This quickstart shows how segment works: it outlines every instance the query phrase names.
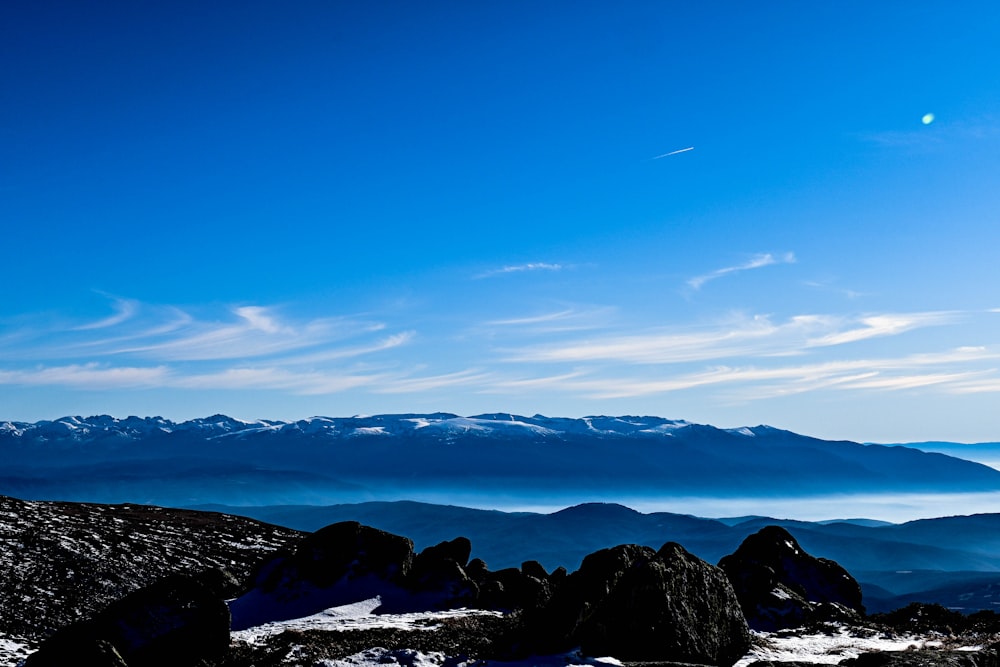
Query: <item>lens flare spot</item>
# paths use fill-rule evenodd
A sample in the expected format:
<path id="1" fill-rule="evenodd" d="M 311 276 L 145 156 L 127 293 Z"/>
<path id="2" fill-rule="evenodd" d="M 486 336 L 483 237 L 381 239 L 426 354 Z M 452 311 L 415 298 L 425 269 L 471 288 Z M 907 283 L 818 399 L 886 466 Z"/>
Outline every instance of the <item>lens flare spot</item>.
<path id="1" fill-rule="evenodd" d="M 930 125 L 935 119 L 935 115 L 932 113 L 928 113 L 923 115 L 921 119 L 922 124 L 926 125 Z"/>

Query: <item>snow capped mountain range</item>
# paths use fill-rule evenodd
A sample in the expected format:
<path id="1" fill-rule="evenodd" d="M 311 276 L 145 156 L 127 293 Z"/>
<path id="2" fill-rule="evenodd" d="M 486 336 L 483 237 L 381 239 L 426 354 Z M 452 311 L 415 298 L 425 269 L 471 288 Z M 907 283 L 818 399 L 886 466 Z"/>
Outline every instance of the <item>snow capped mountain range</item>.
<path id="1" fill-rule="evenodd" d="M 464 417 L 447 413 L 362 416 L 335 418 L 318 416 L 292 422 L 267 420 L 245 421 L 219 414 L 177 423 L 161 417 L 128 417 L 123 419 L 104 415 L 87 417 L 69 416 L 54 420 L 29 423 L 12 421 L 0 422 L 0 437 L 7 436 L 32 438 L 37 440 L 70 438 L 83 439 L 111 435 L 122 438 L 135 439 L 168 433 L 197 433 L 210 437 L 224 437 L 272 432 L 318 434 L 334 437 L 381 435 L 406 436 L 423 429 L 439 433 L 459 435 L 515 435 L 519 437 L 557 437 L 570 434 L 581 434 L 609 437 L 672 435 L 676 430 L 699 427 L 686 421 L 644 416 L 591 416 L 580 418 L 552 418 L 539 415 L 528 417 L 504 413 L 495 413 Z M 764 426 L 752 428 L 727 429 L 726 432 L 753 437 L 757 430 L 771 428 Z"/>
<path id="2" fill-rule="evenodd" d="M 102 502 L 140 502 L 178 506 L 211 503 L 238 505 L 285 504 L 323 504 L 400 499 L 481 498 L 489 506 L 498 498 L 570 504 L 586 501 L 686 496 L 792 496 L 862 492 L 867 493 L 1000 491 L 1000 471 L 967 460 L 905 448 L 822 440 L 767 426 L 724 429 L 685 421 L 646 416 L 594 416 L 575 419 L 495 413 L 465 417 L 447 413 L 311 418 L 293 422 L 267 420 L 245 421 L 219 415 L 177 423 L 160 417 L 66 417 L 52 421 L 0 423 L 0 452 L 6 464 L 0 474 L 0 493 L 28 499 L 56 499 Z"/>

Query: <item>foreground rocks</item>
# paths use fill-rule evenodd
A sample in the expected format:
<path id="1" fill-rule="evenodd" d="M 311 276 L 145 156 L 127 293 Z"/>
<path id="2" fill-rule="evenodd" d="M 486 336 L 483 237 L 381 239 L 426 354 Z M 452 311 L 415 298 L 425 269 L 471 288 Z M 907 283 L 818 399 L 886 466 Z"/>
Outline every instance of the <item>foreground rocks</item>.
<path id="1" fill-rule="evenodd" d="M 468 562 L 472 546 L 463 538 L 441 543 L 415 555 L 411 540 L 352 522 L 333 524 L 305 539 L 294 552 L 279 555 L 259 569 L 250 592 L 231 603 L 234 630 L 276 620 L 306 616 L 328 608 L 379 595 L 383 612 L 475 607 L 522 612 L 520 631 L 510 634 L 504 653 L 559 652 L 581 646 L 586 653 L 640 660 L 666 660 L 721 665 L 734 663 L 749 648 L 749 631 L 736 597 L 723 571 L 706 563 L 670 542 L 657 552 L 648 547 L 625 545 L 597 552 L 587 557 L 578 571 L 568 576 L 561 570 L 550 575 L 538 562 L 528 561 L 520 567 L 491 572 L 483 561 Z"/>
<path id="2" fill-rule="evenodd" d="M 745 539 L 736 552 L 721 559 L 719 565 L 732 583 L 747 621 L 753 630 L 771 631 L 829 621 L 858 622 L 865 616 L 860 585 L 848 572 L 834 561 L 815 557 L 805 552 L 787 530 L 778 526 L 768 526 Z"/>
<path id="3" fill-rule="evenodd" d="M 55 633 L 25 662 L 25 667 L 57 667 L 74 664 L 83 664 L 92 667 L 182 667 L 223 658 L 228 651 L 230 640 L 230 616 L 220 584 L 226 584 L 224 575 L 208 573 L 200 577 L 170 576 L 125 597 L 89 620 L 72 625 Z"/>
<path id="4" fill-rule="evenodd" d="M 745 654 L 750 645 L 750 634 L 732 587 L 722 571 L 693 556 L 676 543 L 667 543 L 658 552 L 643 546 L 625 545 L 599 551 L 585 558 L 579 570 L 568 576 L 547 604 L 526 613 L 529 648 L 541 652 L 563 651 L 578 645 L 587 655 L 612 655 L 621 659 L 637 661 L 668 661 L 729 666 Z"/>
<path id="5" fill-rule="evenodd" d="M 234 586 L 225 592 L 228 598 L 238 595 L 254 567 L 278 550 L 305 537 L 301 532 L 231 515 L 136 505 L 106 505 L 83 503 L 23 501 L 0 495 L 0 635 L 17 636 L 36 642 L 69 624 L 92 616 L 113 602 L 168 575 L 196 573 L 208 569 L 225 569 L 233 575 Z"/>
<path id="6" fill-rule="evenodd" d="M 860 655 L 856 658 L 844 660 L 838 663 L 844 667 L 997 667 L 1000 663 L 1000 653 L 996 646 L 978 651 L 961 651 L 939 650 L 914 651 L 874 652 Z"/>
<path id="7" fill-rule="evenodd" d="M 634 663 L 685 663 L 728 667 L 749 652 L 752 627 L 763 630 L 822 624 L 830 618 L 858 622 L 863 614 L 859 585 L 835 563 L 806 554 L 787 531 L 771 526 L 748 538 L 735 552 L 713 567 L 670 541 L 657 550 L 645 546 L 623 545 L 589 554 L 575 573 L 551 572 L 535 561 L 493 572 L 481 559 L 470 560 L 472 546 L 465 537 L 445 541 L 416 553 L 410 539 L 352 522 L 343 522 L 326 527 L 273 553 L 241 582 L 216 569 L 195 577 L 170 576 L 133 593 L 86 620 L 56 631 L 25 667 L 72 664 L 123 667 L 237 667 L 317 663 L 349 657 L 374 646 L 436 652 L 468 659 L 515 659 L 580 650 L 587 656 L 608 655 Z M 377 596 L 382 600 L 377 612 L 407 612 L 464 608 L 496 609 L 505 615 L 467 615 L 442 621 L 434 632 L 382 628 L 350 631 L 288 630 L 264 639 L 230 644 L 230 630 L 256 626 L 268 621 L 297 618 Z M 876 619 L 887 632 L 919 630 L 947 635 L 965 619 L 964 631 L 981 630 L 984 646 L 997 628 L 996 615 L 973 619 L 942 608 L 916 606 Z M 973 652 L 923 651 L 860 658 L 849 667 L 895 667 L 905 664 L 964 667 L 1000 667 L 994 650 Z M 226 605 L 234 590 L 244 593 Z"/>

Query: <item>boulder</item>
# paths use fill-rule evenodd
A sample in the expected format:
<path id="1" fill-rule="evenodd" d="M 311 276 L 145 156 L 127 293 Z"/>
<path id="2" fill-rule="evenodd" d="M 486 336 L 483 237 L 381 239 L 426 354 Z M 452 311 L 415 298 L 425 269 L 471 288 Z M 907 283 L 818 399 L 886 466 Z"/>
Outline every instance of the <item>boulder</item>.
<path id="1" fill-rule="evenodd" d="M 42 644 L 38 651 L 30 655 L 23 664 L 26 667 L 65 667 L 69 665 L 86 665 L 90 667 L 129 667 L 112 644 L 105 640 L 95 638 L 88 633 L 82 632 L 78 634 L 60 632 Z"/>
<path id="2" fill-rule="evenodd" d="M 416 556 L 414 565 L 418 567 L 425 562 L 433 563 L 448 560 L 453 561 L 465 569 L 471 554 L 472 545 L 468 538 L 460 536 L 452 540 L 442 542 L 436 545 L 427 547 Z"/>
<path id="3" fill-rule="evenodd" d="M 527 650 L 542 652 L 561 651 L 578 645 L 587 655 L 612 655 L 625 661 L 666 661 L 728 666 L 746 653 L 750 645 L 750 633 L 731 585 L 722 571 L 690 554 L 676 543 L 667 543 L 658 552 L 644 546 L 624 545 L 599 551 L 586 557 L 579 570 L 567 576 L 548 603 L 525 615 L 525 624 L 529 633 Z"/>
<path id="4" fill-rule="evenodd" d="M 415 557 L 412 567 L 405 581 L 405 587 L 415 595 L 413 604 L 427 610 L 474 606 L 479 594 L 479 589 L 476 583 L 469 577 L 464 568 L 467 564 L 471 551 L 471 544 L 467 537 L 460 537 L 426 548 Z"/>
<path id="5" fill-rule="evenodd" d="M 71 625 L 57 632 L 42 644 L 39 650 L 28 658 L 25 667 L 43 667 L 50 665 L 83 664 L 104 667 L 182 667 L 222 658 L 228 650 L 230 635 L 230 615 L 224 600 L 214 590 L 215 580 L 210 585 L 198 577 L 173 575 L 164 578 L 113 603 L 92 619 Z"/>
<path id="6" fill-rule="evenodd" d="M 734 553 L 721 559 L 719 565 L 732 583 L 750 628 L 763 631 L 793 628 L 824 621 L 858 622 L 864 613 L 860 585 L 846 570 L 834 561 L 815 557 L 805 552 L 788 531 L 778 526 L 768 526 L 747 537 Z"/>
<path id="7" fill-rule="evenodd" d="M 380 596 L 385 610 L 409 606 L 402 600 L 410 596 L 404 585 L 414 562 L 413 543 L 409 539 L 354 522 L 340 522 L 321 529 L 306 537 L 293 552 L 285 552 L 264 563 L 254 575 L 251 590 L 230 603 L 234 629 L 239 630 L 266 622 L 311 615 L 328 608 Z"/>
<path id="8" fill-rule="evenodd" d="M 261 566 L 253 578 L 251 589 L 230 604 L 233 617 L 233 628 L 238 630 L 268 622 L 311 615 L 328 608 L 379 597 L 378 613 L 396 613 L 476 606 L 480 593 L 478 584 L 465 570 L 466 565 L 477 572 L 487 572 L 483 561 L 468 563 L 472 545 L 466 537 L 460 537 L 429 547 L 414 555 L 412 540 L 354 522 L 341 522 L 326 527 L 306 537 L 294 552 L 282 553 Z"/>
<path id="9" fill-rule="evenodd" d="M 552 596 L 553 588 L 549 577 L 541 566 L 529 560 L 520 568 L 507 568 L 493 572 L 487 570 L 484 563 L 482 568 L 477 567 L 473 570 L 479 587 L 479 597 L 476 604 L 481 608 L 509 612 L 519 610 L 529 610 L 544 606 Z"/>

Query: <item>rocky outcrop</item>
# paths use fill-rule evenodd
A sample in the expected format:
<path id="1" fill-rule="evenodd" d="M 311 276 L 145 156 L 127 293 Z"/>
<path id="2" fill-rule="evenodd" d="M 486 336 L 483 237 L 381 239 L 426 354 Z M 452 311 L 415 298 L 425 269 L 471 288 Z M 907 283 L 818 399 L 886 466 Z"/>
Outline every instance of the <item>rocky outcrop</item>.
<path id="1" fill-rule="evenodd" d="M 837 562 L 809 555 L 785 529 L 777 526 L 769 526 L 746 538 L 734 553 L 721 559 L 719 565 L 732 583 L 744 614 L 751 628 L 764 631 L 798 627 L 827 620 L 858 621 L 864 613 L 860 584 Z"/>
<path id="2" fill-rule="evenodd" d="M 352 522 L 331 525 L 306 538 L 295 551 L 277 557 L 259 569 L 251 591 L 230 604 L 235 630 L 273 620 L 309 615 L 325 608 L 380 596 L 381 604 L 377 611 L 412 611 L 467 606 L 519 612 L 520 625 L 501 642 L 509 654 L 562 652 L 579 646 L 590 655 L 612 655 L 629 660 L 653 660 L 730 665 L 749 648 L 749 631 L 732 588 L 724 573 L 669 542 L 657 552 L 648 547 L 625 545 L 596 552 L 585 559 L 580 569 L 569 576 L 561 567 L 550 575 L 539 562 L 527 561 L 519 568 L 506 568 L 492 573 L 482 560 L 468 561 L 472 547 L 464 537 L 434 545 L 415 556 L 411 540 Z"/>
<path id="3" fill-rule="evenodd" d="M 218 568 L 228 570 L 241 583 L 265 558 L 305 537 L 304 533 L 240 517 L 214 513 L 135 505 L 104 505 L 81 503 L 22 501 L 0 495 L 0 635 L 13 635 L 39 641 L 61 628 L 87 618 L 126 595 L 171 574 L 183 574 Z M 244 591 L 236 582 L 224 595 L 232 598 Z"/>
<path id="4" fill-rule="evenodd" d="M 540 564 L 534 561 L 527 561 L 519 568 L 505 568 L 491 573 L 482 561 L 474 561 L 470 565 L 470 575 L 478 584 L 480 592 L 476 607 L 504 611 L 529 610 L 538 608 L 546 604 L 551 598 L 559 576 L 565 576 L 565 570 L 560 569 L 553 575 L 549 575 Z"/>
<path id="5" fill-rule="evenodd" d="M 50 637 L 25 663 L 25 667 L 50 667 L 81 664 L 99 667 L 183 667 L 221 658 L 228 651 L 230 636 L 230 617 L 228 608 L 218 587 L 219 577 L 192 577 L 173 575 L 137 591 L 114 603 L 92 619 L 67 626 Z"/>
<path id="6" fill-rule="evenodd" d="M 413 565 L 404 582 L 405 587 L 417 598 L 412 604 L 429 609 L 435 609 L 468 606 L 475 606 L 479 595 L 479 587 L 469 576 L 465 570 L 471 553 L 471 542 L 465 537 L 457 538 L 427 547 L 414 558 Z"/>
<path id="7" fill-rule="evenodd" d="M 354 522 L 341 522 L 326 527 L 306 537 L 294 551 L 281 553 L 263 564 L 255 574 L 249 591 L 230 603 L 234 629 L 243 629 L 266 622 L 310 615 L 327 608 L 380 596 L 387 607 L 395 607 L 406 594 L 404 582 L 413 565 L 414 557 L 412 540 Z"/>
<path id="8" fill-rule="evenodd" d="M 863 653 L 856 658 L 843 660 L 839 664 L 844 667 L 997 667 L 1000 663 L 1000 652 L 995 644 L 994 646 L 976 651 L 931 650 L 923 651 L 895 651 Z"/>
<path id="9" fill-rule="evenodd" d="M 588 655 L 611 655 L 627 661 L 667 661 L 730 666 L 746 652 L 750 644 L 749 631 L 732 588 L 723 572 L 692 555 L 676 543 L 667 543 L 658 551 L 643 546 L 623 545 L 593 553 L 585 558 L 579 570 L 567 576 L 547 604 L 525 614 L 527 632 L 526 649 L 541 652 L 552 652 L 578 646 Z"/>
<path id="10" fill-rule="evenodd" d="M 234 629 L 243 629 L 266 622 L 309 615 L 331 607 L 379 597 L 378 613 L 437 610 L 476 605 L 480 595 L 479 586 L 465 571 L 471 551 L 471 544 L 467 538 L 461 537 L 432 546 L 415 555 L 410 539 L 353 522 L 342 522 L 328 526 L 305 538 L 294 551 L 283 552 L 264 564 L 254 576 L 249 591 L 231 603 Z"/>

